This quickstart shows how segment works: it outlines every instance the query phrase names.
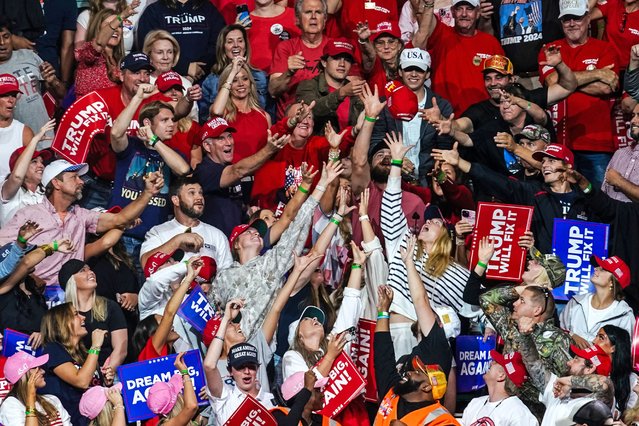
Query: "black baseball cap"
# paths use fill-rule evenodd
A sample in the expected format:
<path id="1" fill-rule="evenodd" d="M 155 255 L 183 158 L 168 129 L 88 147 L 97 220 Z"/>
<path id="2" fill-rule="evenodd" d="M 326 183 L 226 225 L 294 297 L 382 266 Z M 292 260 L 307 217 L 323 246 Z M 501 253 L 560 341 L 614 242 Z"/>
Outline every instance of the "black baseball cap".
<path id="1" fill-rule="evenodd" d="M 79 272 L 86 264 L 84 261 L 76 259 L 71 259 L 63 264 L 58 274 L 58 278 L 59 284 L 63 290 L 64 290 L 69 279 L 75 274 Z"/>
<path id="2" fill-rule="evenodd" d="M 250 344 L 246 343 L 239 343 L 230 348 L 227 360 L 229 369 L 232 367 L 237 367 L 248 364 L 260 365 L 259 361 L 256 347 Z"/>
<path id="3" fill-rule="evenodd" d="M 147 55 L 141 52 L 132 52 L 127 55 L 123 59 L 120 64 L 120 70 L 128 70 L 134 72 L 136 72 L 142 69 L 145 69 L 151 72 L 155 71 L 155 68 L 151 64 L 149 59 Z"/>

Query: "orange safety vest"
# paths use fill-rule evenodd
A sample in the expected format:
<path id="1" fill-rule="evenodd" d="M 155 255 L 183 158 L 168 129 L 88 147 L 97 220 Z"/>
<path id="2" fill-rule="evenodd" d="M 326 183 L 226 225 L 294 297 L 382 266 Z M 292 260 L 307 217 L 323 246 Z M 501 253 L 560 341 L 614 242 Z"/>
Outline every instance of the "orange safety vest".
<path id="1" fill-rule="evenodd" d="M 322 426 L 341 426 L 338 422 L 328 417 L 324 416 L 322 416 Z M 269 410 L 272 414 L 275 411 L 280 411 L 284 413 L 284 414 L 288 414 L 290 411 L 290 409 L 286 407 L 277 406 Z M 299 422 L 298 425 L 302 426 L 302 422 Z"/>
<path id="2" fill-rule="evenodd" d="M 408 425 L 413 426 L 442 426 L 453 425 L 460 426 L 460 424 L 438 401 L 433 404 L 411 412 L 407 414 L 399 420 Z M 385 396 L 380 405 L 375 419 L 374 426 L 389 426 L 392 420 L 397 420 L 397 408 L 400 397 L 395 394 L 392 389 Z"/>

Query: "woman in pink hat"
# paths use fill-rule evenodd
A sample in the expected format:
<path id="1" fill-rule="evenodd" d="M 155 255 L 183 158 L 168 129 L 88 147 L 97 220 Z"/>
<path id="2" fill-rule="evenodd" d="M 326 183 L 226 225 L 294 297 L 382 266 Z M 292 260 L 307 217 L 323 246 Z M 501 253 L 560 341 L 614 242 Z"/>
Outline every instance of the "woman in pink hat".
<path id="1" fill-rule="evenodd" d="M 186 426 L 190 424 L 198 409 L 198 405 L 193 384 L 186 365 L 183 360 L 184 353 L 182 352 L 176 358 L 174 364 L 180 373 L 175 373 L 168 382 L 157 382 L 150 388 L 147 400 L 147 404 L 150 410 L 161 417 L 159 425 Z"/>
<path id="2" fill-rule="evenodd" d="M 40 367 L 48 362 L 49 358 L 46 354 L 36 358 L 25 352 L 18 352 L 6 360 L 4 367 L 4 373 L 7 380 L 13 384 L 13 388 L 0 407 L 0 424 L 7 425 L 14 425 L 37 426 L 41 425 L 64 426 L 71 426 L 72 424 L 68 413 L 57 396 L 49 394 L 36 394 L 37 390 L 42 389 L 46 384 L 44 377 L 44 371 Z"/>
<path id="3" fill-rule="evenodd" d="M 79 407 L 80 413 L 91 420 L 90 426 L 127 426 L 122 395 L 122 384 L 119 383 L 111 387 L 94 386 L 88 389 L 82 396 Z"/>

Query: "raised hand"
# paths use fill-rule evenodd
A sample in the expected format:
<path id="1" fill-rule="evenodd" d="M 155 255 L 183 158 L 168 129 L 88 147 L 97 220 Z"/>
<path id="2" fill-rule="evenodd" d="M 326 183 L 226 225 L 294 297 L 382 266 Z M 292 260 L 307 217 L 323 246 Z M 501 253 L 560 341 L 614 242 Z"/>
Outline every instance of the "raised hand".
<path id="1" fill-rule="evenodd" d="M 361 22 L 361 21 L 357 23 L 356 28 L 353 32 L 356 33 L 359 39 L 362 43 L 367 42 L 372 34 L 376 32 L 375 30 L 370 30 L 368 21 Z"/>
<path id="2" fill-rule="evenodd" d="M 163 175 L 161 171 L 157 171 L 148 174 L 144 177 L 145 181 L 145 190 L 149 192 L 149 193 L 153 195 L 157 195 L 164 186 L 164 180 Z"/>
<path id="3" fill-rule="evenodd" d="M 294 264 L 294 269 L 300 273 L 304 271 L 311 264 L 315 261 L 323 257 L 325 255 L 322 253 L 316 254 L 315 255 L 313 251 L 309 251 L 309 253 L 303 256 L 297 255 L 293 250 Z"/>
<path id="4" fill-rule="evenodd" d="M 325 136 L 328 141 L 331 148 L 335 149 L 339 148 L 342 140 L 347 130 L 343 130 L 343 131 L 339 133 L 335 132 L 335 131 L 330 121 L 328 121 L 325 126 Z"/>
<path id="5" fill-rule="evenodd" d="M 451 135 L 453 132 L 453 122 L 455 114 L 451 113 L 448 119 L 444 119 L 436 120 L 431 123 L 436 130 L 437 130 L 439 135 Z"/>
<path id="6" fill-rule="evenodd" d="M 487 265 L 493 256 L 495 250 L 494 248 L 494 244 L 491 239 L 487 237 L 483 237 L 479 243 L 478 256 L 478 260 Z"/>
<path id="7" fill-rule="evenodd" d="M 388 312 L 392 303 L 394 293 L 391 287 L 387 285 L 380 285 L 377 290 L 378 299 L 377 308 L 379 312 Z"/>
<path id="8" fill-rule="evenodd" d="M 289 143 L 290 139 L 290 135 L 279 136 L 279 134 L 272 135 L 270 130 L 267 130 L 267 142 L 268 146 L 272 148 L 273 150 L 278 151 L 282 149 L 285 145 Z"/>
<path id="9" fill-rule="evenodd" d="M 555 67 L 562 62 L 562 57 L 560 52 L 561 46 L 551 45 L 549 46 L 544 44 L 543 49 L 545 56 L 545 60 L 540 62 L 541 67 L 546 66 Z"/>
<path id="10" fill-rule="evenodd" d="M 357 207 L 348 205 L 351 199 L 351 193 L 350 188 L 346 188 L 340 185 L 339 192 L 340 200 L 337 212 L 343 217 L 347 215 Z"/>
<path id="11" fill-rule="evenodd" d="M 187 370 L 188 368 L 184 362 L 183 358 L 185 353 L 184 352 L 180 352 L 175 359 L 174 364 L 175 368 L 181 371 L 183 370 Z"/>
<path id="12" fill-rule="evenodd" d="M 201 87 L 197 84 L 192 85 L 194 86 L 189 87 L 186 91 L 186 96 L 185 94 L 186 99 L 190 102 L 198 101 L 198 100 L 202 99 L 202 91 Z"/>
<path id="13" fill-rule="evenodd" d="M 315 170 L 313 165 L 309 165 L 305 162 L 303 162 L 301 166 L 302 180 L 303 183 L 305 183 L 310 186 L 311 185 L 313 181 L 315 176 L 319 173 L 319 170 Z"/>
<path id="14" fill-rule="evenodd" d="M 187 264 L 187 277 L 190 277 L 189 284 L 194 278 L 198 276 L 199 273 L 203 266 L 203 262 L 200 256 L 196 255 L 188 259 Z"/>
<path id="15" fill-rule="evenodd" d="M 92 341 L 91 347 L 97 348 L 101 348 L 104 342 L 105 337 L 107 333 L 107 330 L 100 329 L 96 329 L 92 331 L 91 339 L 91 343 Z"/>
<path id="16" fill-rule="evenodd" d="M 373 118 L 377 118 L 383 110 L 387 102 L 381 102 L 379 98 L 378 89 L 376 84 L 372 92 L 368 84 L 366 84 L 363 87 L 362 93 L 359 95 L 360 99 L 364 105 L 365 116 Z"/>
<path id="17" fill-rule="evenodd" d="M 54 118 L 43 125 L 39 130 L 34 136 L 34 139 L 39 141 L 45 139 L 45 134 L 50 131 L 53 131 L 55 127 L 56 121 Z"/>
<path id="18" fill-rule="evenodd" d="M 19 228 L 18 239 L 19 242 L 21 237 L 23 241 L 24 240 L 28 240 L 37 234 L 43 231 L 43 229 L 39 227 L 38 223 L 34 221 L 28 220 Z"/>
<path id="19" fill-rule="evenodd" d="M 498 132 L 494 137 L 494 141 L 497 147 L 502 148 L 512 153 L 516 150 L 518 146 L 513 137 L 510 133 L 502 132 Z"/>
<path id="20" fill-rule="evenodd" d="M 437 122 L 445 119 L 441 113 L 441 111 L 438 105 L 436 97 L 432 97 L 432 107 L 430 108 L 421 109 L 420 112 L 422 119 L 431 123 Z"/>
<path id="21" fill-rule="evenodd" d="M 445 162 L 453 166 L 457 166 L 459 163 L 458 142 L 455 142 L 451 150 L 435 149 L 432 150 L 432 157 L 439 161 Z"/>
<path id="22" fill-rule="evenodd" d="M 140 6 L 141 2 L 140 0 L 133 0 L 124 10 L 121 15 L 121 19 L 125 19 L 129 17 L 138 13 L 136 9 Z"/>
<path id="23" fill-rule="evenodd" d="M 359 246 L 352 241 L 350 243 L 353 255 L 353 263 L 361 265 L 364 265 L 366 262 L 371 253 L 366 253 L 358 247 Z"/>
<path id="24" fill-rule="evenodd" d="M 306 68 L 306 61 L 301 50 L 296 54 L 289 56 L 287 61 L 289 74 L 293 74 L 299 70 Z"/>
<path id="25" fill-rule="evenodd" d="M 156 86 L 152 84 L 145 83 L 141 83 L 138 87 L 138 88 L 136 92 L 136 97 L 143 100 L 147 99 L 153 95 L 158 92 L 158 90 Z"/>
<path id="26" fill-rule="evenodd" d="M 339 334 L 332 336 L 328 344 L 327 352 L 327 356 L 331 359 L 335 359 L 340 354 L 347 343 L 346 336 L 347 332 L 343 332 Z"/>
<path id="27" fill-rule="evenodd" d="M 325 184 L 329 184 L 335 180 L 343 171 L 343 167 L 340 160 L 335 162 L 331 161 L 327 163 L 323 163 L 322 176 L 321 180 L 325 182 Z"/>
<path id="28" fill-rule="evenodd" d="M 368 208 L 370 196 L 370 191 L 368 187 L 363 190 L 360 196 L 359 211 L 358 210 L 359 216 L 363 216 L 368 214 Z"/>
<path id="29" fill-rule="evenodd" d="M 229 320 L 231 320 L 237 317 L 241 310 L 245 305 L 245 299 L 234 298 L 230 300 L 227 304 L 225 308 L 224 316 Z"/>
<path id="30" fill-rule="evenodd" d="M 534 235 L 532 231 L 529 230 L 524 232 L 524 234 L 519 237 L 518 241 L 518 245 L 523 248 L 528 249 L 529 249 L 534 246 L 535 241 L 534 239 Z"/>
<path id="31" fill-rule="evenodd" d="M 205 72 L 203 68 L 206 64 L 205 62 L 191 62 L 188 67 L 187 74 L 190 77 L 195 81 L 199 80 L 201 78 L 205 75 Z"/>
<path id="32" fill-rule="evenodd" d="M 393 160 L 402 160 L 408 151 L 416 145 L 407 146 L 403 144 L 403 139 L 400 133 L 394 132 L 386 133 L 386 136 L 384 137 L 384 141 L 390 150 L 391 152 L 391 156 Z"/>
<path id="33" fill-rule="evenodd" d="M 66 254 L 75 252 L 76 250 L 74 243 L 73 243 L 70 239 L 66 238 L 58 242 L 58 251 Z"/>
<path id="34" fill-rule="evenodd" d="M 415 250 L 416 243 L 417 239 L 415 235 L 411 234 L 411 235 L 407 237 L 407 248 L 400 247 L 400 254 L 404 264 L 408 265 L 414 263 L 413 257 Z"/>

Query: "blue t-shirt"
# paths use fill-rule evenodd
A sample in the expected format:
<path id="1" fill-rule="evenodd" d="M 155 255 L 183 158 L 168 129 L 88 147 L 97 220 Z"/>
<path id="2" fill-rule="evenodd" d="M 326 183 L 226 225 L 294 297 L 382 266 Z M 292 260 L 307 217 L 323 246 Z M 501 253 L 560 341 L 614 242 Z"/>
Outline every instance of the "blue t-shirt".
<path id="1" fill-rule="evenodd" d="M 147 231 L 154 226 L 166 221 L 170 212 L 168 200 L 169 196 L 169 187 L 171 176 L 171 171 L 157 151 L 147 148 L 139 138 L 128 136 L 128 147 L 123 151 L 116 154 L 116 167 L 114 185 L 109 207 L 116 206 L 124 207 L 137 198 L 145 188 L 144 178 L 147 174 L 161 170 L 164 178 L 164 185 L 159 194 L 153 197 L 140 216 L 142 223 L 134 228 L 125 231 L 125 235 L 140 239 L 143 239 Z"/>
<path id="2" fill-rule="evenodd" d="M 218 228 L 228 237 L 234 227 L 244 222 L 244 216 L 242 204 L 242 190 L 239 180 L 236 184 L 226 188 L 221 188 L 220 184 L 223 171 L 228 165 L 216 163 L 206 156 L 203 160 L 196 168 L 194 172 L 194 176 L 199 182 L 203 189 L 205 201 L 204 213 L 200 219 L 204 222 Z"/>
<path id="3" fill-rule="evenodd" d="M 46 29 L 45 33 L 36 40 L 36 50 L 43 61 L 51 63 L 60 77 L 60 61 L 59 56 L 61 35 L 63 31 L 76 31 L 76 24 L 78 12 L 77 4 L 75 0 L 45 0 L 43 7 Z"/>

